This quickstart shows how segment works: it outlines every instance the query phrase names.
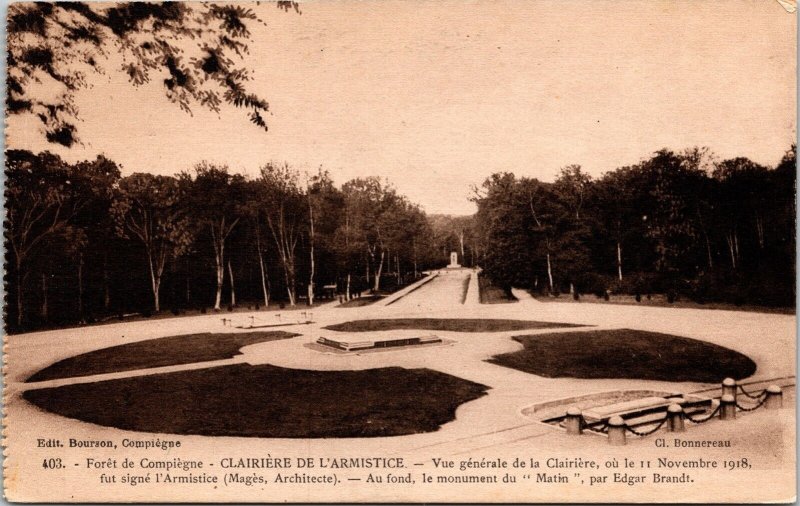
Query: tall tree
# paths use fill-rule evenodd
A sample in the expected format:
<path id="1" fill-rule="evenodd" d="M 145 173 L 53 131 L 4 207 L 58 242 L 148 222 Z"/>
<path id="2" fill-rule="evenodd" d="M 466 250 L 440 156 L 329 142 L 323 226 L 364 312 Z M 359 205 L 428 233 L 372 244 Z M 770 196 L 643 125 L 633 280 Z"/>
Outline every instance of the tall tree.
<path id="1" fill-rule="evenodd" d="M 664 148 L 642 163 L 642 168 L 653 181 L 650 191 L 653 206 L 650 215 L 646 216 L 647 228 L 647 235 L 655 241 L 657 258 L 656 267 L 658 271 L 673 276 L 680 272 L 687 272 L 695 269 L 696 264 L 692 255 L 697 249 L 699 234 L 696 211 L 691 191 L 704 176 L 697 166 L 692 163 L 688 163 L 685 157 Z"/>
<path id="2" fill-rule="evenodd" d="M 260 192 L 263 214 L 266 218 L 269 230 L 274 240 L 280 259 L 290 305 L 296 305 L 297 296 L 296 291 L 297 277 L 296 253 L 298 242 L 302 234 L 305 221 L 306 207 L 302 190 L 299 185 L 299 174 L 287 164 L 279 165 L 269 163 L 262 167 L 259 180 Z"/>
<path id="3" fill-rule="evenodd" d="M 9 150 L 6 154 L 6 236 L 7 246 L 13 257 L 13 268 L 16 278 L 16 313 L 17 325 L 21 326 L 25 318 L 24 302 L 25 298 L 25 286 L 29 273 L 30 262 L 35 256 L 43 253 L 42 247 L 60 235 L 69 234 L 76 238 L 85 236 L 81 227 L 88 227 L 92 224 L 76 219 L 84 211 L 101 210 L 103 206 L 93 207 L 94 203 L 100 199 L 106 199 L 112 184 L 119 175 L 116 166 L 110 166 L 100 158 L 96 163 L 84 162 L 74 166 L 67 164 L 57 156 L 46 152 L 36 155 L 27 151 Z M 92 216 L 90 211 L 83 216 Z M 82 238 L 79 244 L 85 244 Z"/>
<path id="4" fill-rule="evenodd" d="M 632 266 L 641 267 L 641 262 L 635 262 L 637 254 L 641 258 L 641 250 L 650 248 L 645 242 L 644 218 L 650 208 L 648 190 L 643 171 L 637 166 L 627 166 L 608 173 L 596 183 L 597 207 L 599 219 L 602 225 L 601 236 L 612 239 L 611 249 L 613 253 L 611 258 L 606 257 L 608 262 L 613 258 L 616 274 L 619 281 L 623 281 L 626 270 L 631 270 Z"/>
<path id="5" fill-rule="evenodd" d="M 112 213 L 116 222 L 118 234 L 138 240 L 144 247 L 147 261 L 153 300 L 153 307 L 156 312 L 160 311 L 160 290 L 162 277 L 167 262 L 177 258 L 189 248 L 192 240 L 192 229 L 185 205 L 181 200 L 182 192 L 177 179 L 172 177 L 140 173 L 136 173 L 122 179 L 119 184 L 117 196 L 112 207 Z"/>
<path id="6" fill-rule="evenodd" d="M 369 279 L 371 265 L 372 291 L 380 291 L 381 278 L 391 244 L 390 237 L 394 234 L 397 220 L 402 212 L 405 203 L 392 186 L 378 177 L 355 178 L 344 184 L 342 188 L 347 208 L 348 226 L 351 231 L 355 231 L 357 235 L 354 243 L 360 244 L 365 247 L 368 260 L 367 265 L 367 276 Z"/>
<path id="7" fill-rule="evenodd" d="M 188 173 L 181 174 L 180 179 L 187 202 L 191 209 L 190 216 L 198 227 L 208 231 L 214 254 L 216 286 L 214 309 L 220 311 L 225 270 L 225 246 L 228 238 L 242 218 L 246 193 L 244 176 L 236 174 L 230 174 L 227 166 L 219 166 L 202 162 L 194 168 L 194 176 Z"/>
<path id="8" fill-rule="evenodd" d="M 306 176 L 306 190 L 308 226 L 307 232 L 309 239 L 309 271 L 308 298 L 309 304 L 313 304 L 315 289 L 318 273 L 327 271 L 330 277 L 330 270 L 336 271 L 336 261 L 331 261 L 336 249 L 335 240 L 335 235 L 342 216 L 344 204 L 342 194 L 336 187 L 328 172 L 320 168 L 314 176 Z"/>

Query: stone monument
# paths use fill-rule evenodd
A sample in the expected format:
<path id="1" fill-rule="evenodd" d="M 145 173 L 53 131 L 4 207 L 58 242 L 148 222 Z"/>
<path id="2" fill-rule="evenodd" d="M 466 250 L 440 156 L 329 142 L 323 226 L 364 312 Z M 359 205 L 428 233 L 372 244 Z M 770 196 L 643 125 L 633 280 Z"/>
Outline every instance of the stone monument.
<path id="1" fill-rule="evenodd" d="M 460 268 L 461 266 L 458 262 L 458 257 L 457 252 L 453 251 L 450 255 L 450 264 L 446 267 L 449 268 Z"/>

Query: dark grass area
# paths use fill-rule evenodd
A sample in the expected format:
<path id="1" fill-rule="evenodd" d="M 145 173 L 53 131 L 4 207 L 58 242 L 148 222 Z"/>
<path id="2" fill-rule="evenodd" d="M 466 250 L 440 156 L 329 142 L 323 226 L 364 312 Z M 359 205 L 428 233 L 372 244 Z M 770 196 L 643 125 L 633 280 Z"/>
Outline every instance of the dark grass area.
<path id="1" fill-rule="evenodd" d="M 265 332 L 225 333 L 218 334 L 206 333 L 165 337 L 135 342 L 101 349 L 64 359 L 41 370 L 29 377 L 25 382 L 31 382 L 115 372 L 224 359 L 234 357 L 242 347 L 253 344 L 294 337 L 300 334 L 279 331 Z"/>
<path id="2" fill-rule="evenodd" d="M 504 290 L 493 284 L 489 278 L 485 276 L 479 276 L 480 302 L 483 304 L 493 304 L 517 302 L 519 300 L 508 290 Z"/>
<path id="3" fill-rule="evenodd" d="M 385 295 L 371 295 L 352 299 L 335 307 L 342 308 L 346 308 L 361 307 L 373 304 L 374 303 L 385 298 Z"/>
<path id="4" fill-rule="evenodd" d="M 429 369 L 407 369 L 395 367 L 355 371 L 315 371 L 288 369 L 267 365 L 253 366 L 237 365 L 27 391 L 22 396 L 40 408 L 66 417 L 127 430 L 189 435 L 301 438 L 393 436 L 435 431 L 443 424 L 454 419 L 456 407 L 485 395 L 487 387 Z"/>
<path id="5" fill-rule="evenodd" d="M 425 318 L 402 318 L 400 319 L 376 319 L 349 321 L 324 327 L 324 329 L 345 332 L 358 332 L 381 331 L 407 329 L 422 330 L 468 332 L 495 332 L 553 328 L 582 327 L 583 325 L 547 322 L 501 319 L 447 319 Z"/>
<path id="6" fill-rule="evenodd" d="M 726 377 L 741 379 L 753 375 L 757 365 L 747 356 L 727 348 L 697 340 L 665 334 L 626 329 L 536 335 L 532 336 L 516 336 L 512 338 L 524 345 L 524 350 L 494 356 L 489 362 L 545 377 L 614 378 L 671 381 L 678 382 L 687 381 L 709 383 L 719 382 Z"/>

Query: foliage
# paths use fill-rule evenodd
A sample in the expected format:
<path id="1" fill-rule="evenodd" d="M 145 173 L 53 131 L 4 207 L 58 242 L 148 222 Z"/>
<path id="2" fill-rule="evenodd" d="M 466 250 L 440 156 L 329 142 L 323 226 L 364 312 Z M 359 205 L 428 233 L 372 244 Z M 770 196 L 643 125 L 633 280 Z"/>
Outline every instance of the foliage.
<path id="1" fill-rule="evenodd" d="M 769 169 L 744 158 L 718 161 L 706 149 L 694 148 L 679 152 L 663 149 L 635 165 L 618 168 L 594 182 L 576 166 L 566 166 L 553 184 L 500 172 L 489 176 L 473 198 L 479 207 L 476 219 L 486 274 L 501 287 L 517 286 L 555 294 L 569 290 L 603 296 L 608 292 L 633 294 L 670 293 L 674 299 L 684 294 L 705 301 L 748 301 L 759 304 L 792 306 L 794 302 L 794 227 L 795 149 L 793 145 L 777 168 Z"/>
<path id="2" fill-rule="evenodd" d="M 111 209 L 120 236 L 137 240 L 143 245 L 147 259 L 151 280 L 155 311 L 160 311 L 160 285 L 166 264 L 188 250 L 192 241 L 192 229 L 187 208 L 183 206 L 181 188 L 176 178 L 143 173 L 136 173 L 120 181 L 116 198 Z"/>
<path id="3" fill-rule="evenodd" d="M 75 122 L 79 113 L 75 103 L 75 93 L 89 86 L 93 76 L 106 74 L 111 64 L 120 66 L 111 70 L 125 73 L 133 86 L 140 86 L 162 77 L 163 92 L 169 100 L 188 113 L 193 103 L 218 113 L 222 104 L 247 109 L 250 122 L 266 130 L 265 114 L 270 109 L 267 101 L 246 89 L 252 73 L 241 64 L 249 51 L 248 44 L 253 26 L 265 25 L 250 8 L 232 4 L 173 2 L 155 2 L 101 3 L 76 1 L 72 2 L 15 3 L 9 6 L 8 18 L 7 85 L 7 110 L 9 114 L 31 114 L 36 116 L 45 128 L 47 140 L 69 147 L 78 140 Z M 297 3 L 284 1 L 277 4 L 284 10 L 297 9 Z M 56 93 L 42 93 L 43 88 L 54 89 Z"/>
<path id="4" fill-rule="evenodd" d="M 307 175 L 286 164 L 266 164 L 258 177 L 251 179 L 235 174 L 225 166 L 204 163 L 175 177 L 138 174 L 121 177 L 117 164 L 103 157 L 71 164 L 48 152 L 7 151 L 6 278 L 8 327 L 11 331 L 86 322 L 134 313 L 156 315 L 161 299 L 172 312 L 204 311 L 215 302 L 233 308 L 233 281 L 244 304 L 297 303 L 310 284 L 317 295 L 335 293 L 341 296 L 386 292 L 418 279 L 422 271 L 447 265 L 450 251 L 463 252 L 461 263 L 480 266 L 500 294 L 515 286 L 553 295 L 562 293 L 647 295 L 667 292 L 680 299 L 753 305 L 790 306 L 794 304 L 796 151 L 793 145 L 776 168 L 763 167 L 743 158 L 717 161 L 702 150 L 660 151 L 634 165 L 617 169 L 593 181 L 576 166 L 568 167 L 551 183 L 504 173 L 492 174 L 475 193 L 478 212 L 474 217 L 428 216 L 381 178 L 357 178 L 337 187 L 323 169 Z"/>

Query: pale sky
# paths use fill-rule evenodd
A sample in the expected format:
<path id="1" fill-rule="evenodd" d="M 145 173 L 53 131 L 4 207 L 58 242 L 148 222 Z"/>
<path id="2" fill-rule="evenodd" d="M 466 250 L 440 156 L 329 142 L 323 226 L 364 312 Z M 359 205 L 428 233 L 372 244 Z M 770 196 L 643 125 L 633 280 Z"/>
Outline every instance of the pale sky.
<path id="1" fill-rule="evenodd" d="M 38 123 L 21 117 L 9 118 L 8 147 L 55 151 L 71 161 L 103 154 L 123 165 L 123 175 L 134 172 L 177 173 L 204 159 L 228 164 L 234 170 L 254 175 L 265 161 L 285 161 L 298 168 L 328 168 L 338 184 L 356 176 L 385 175 L 403 193 L 430 213 L 471 214 L 476 208 L 467 200 L 471 185 L 478 185 L 491 173 L 502 170 L 551 181 L 563 165 L 579 164 L 593 176 L 636 162 L 663 147 L 681 149 L 697 145 L 710 147 L 720 158 L 747 156 L 762 164 L 775 165 L 795 138 L 795 19 L 774 0 L 670 1 L 418 1 L 345 1 L 303 2 L 301 15 L 279 11 L 272 3 L 255 7 L 269 26 L 255 26 L 248 66 L 255 69 L 253 88 L 270 102 L 269 133 L 250 124 L 242 110 L 224 110 L 220 116 L 195 106 L 191 117 L 164 99 L 160 79 L 135 90 L 119 72 L 96 80 L 92 89 L 80 92 L 78 133 L 85 144 L 68 150 L 45 144 Z"/>

